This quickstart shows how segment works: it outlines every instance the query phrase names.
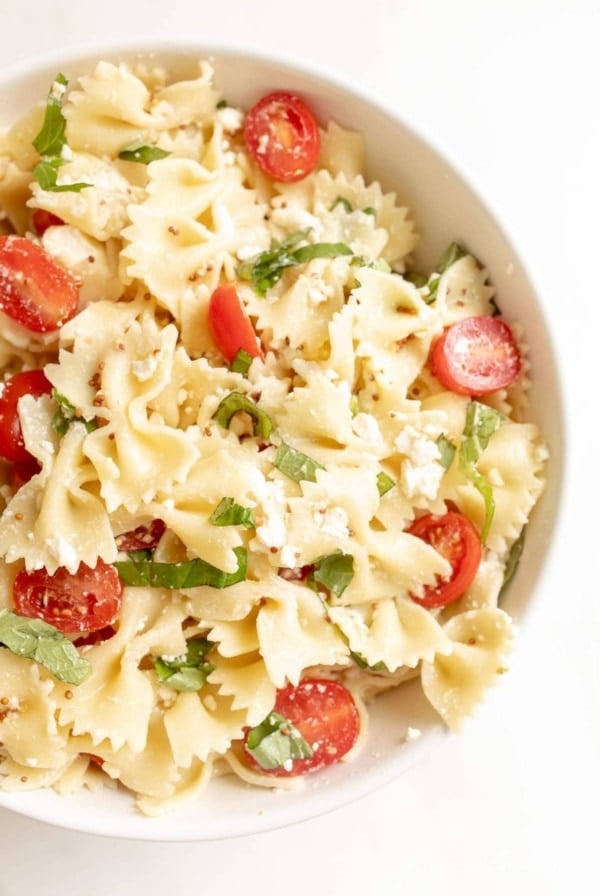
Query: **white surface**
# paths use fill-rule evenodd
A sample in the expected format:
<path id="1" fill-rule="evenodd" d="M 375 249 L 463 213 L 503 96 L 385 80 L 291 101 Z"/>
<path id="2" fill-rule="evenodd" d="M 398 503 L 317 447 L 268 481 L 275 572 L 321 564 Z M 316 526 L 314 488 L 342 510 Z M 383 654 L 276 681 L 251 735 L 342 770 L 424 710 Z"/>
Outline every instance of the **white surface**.
<path id="1" fill-rule="evenodd" d="M 201 41 L 276 50 L 353 78 L 420 124 L 459 161 L 508 222 L 545 297 L 566 374 L 566 394 L 575 396 L 570 411 L 571 458 L 563 517 L 551 561 L 540 584 L 510 672 L 460 738 L 449 739 L 433 755 L 397 780 L 349 807 L 290 828 L 246 838 L 205 844 L 140 844 L 68 833 L 0 810 L 0 896 L 36 890 L 46 895 L 195 893 L 202 888 L 297 895 L 357 892 L 429 894 L 448 893 L 525 896 L 599 892 L 600 878 L 596 857 L 596 809 L 600 792 L 600 668 L 598 660 L 599 602 L 592 558 L 597 555 L 595 518 L 586 509 L 598 492 L 593 434 L 597 406 L 594 361 L 600 312 L 597 272 L 600 136 L 597 94 L 600 81 L 600 11 L 597 0 L 452 0 L 371 0 L 365 5 L 346 0 L 307 0 L 293 7 L 267 0 L 224 0 L 210 4 L 187 0 L 84 3 L 23 1 L 10 5 L 4 0 L 0 33 L 0 62 L 5 63 L 78 42 L 111 38 L 196 36 Z"/>

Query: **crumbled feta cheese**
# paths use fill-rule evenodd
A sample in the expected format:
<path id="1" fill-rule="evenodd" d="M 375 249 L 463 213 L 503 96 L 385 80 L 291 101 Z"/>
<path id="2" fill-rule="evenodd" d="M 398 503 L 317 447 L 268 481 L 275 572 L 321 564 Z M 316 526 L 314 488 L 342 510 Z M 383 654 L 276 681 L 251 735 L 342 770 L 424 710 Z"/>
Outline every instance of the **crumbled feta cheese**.
<path id="1" fill-rule="evenodd" d="M 432 500 L 436 497 L 444 471 L 442 465 L 436 462 L 421 464 L 415 464 L 408 459 L 403 462 L 401 470 L 401 485 L 404 492 L 409 498 L 415 498 L 419 496 Z"/>
<path id="2" fill-rule="evenodd" d="M 150 379 L 156 371 L 158 364 L 158 358 L 152 355 L 145 357 L 147 358 L 132 361 L 130 366 L 133 374 L 139 381 L 145 381 Z"/>
<path id="3" fill-rule="evenodd" d="M 343 539 L 349 536 L 348 520 L 348 516 L 345 510 L 340 507 L 333 506 L 325 509 L 316 509 L 313 516 L 316 524 L 323 533 L 337 539 Z"/>
<path id="4" fill-rule="evenodd" d="M 351 424 L 354 434 L 359 437 L 368 448 L 375 452 L 379 451 L 385 448 L 385 443 L 376 418 L 372 415 L 365 412 L 360 412 L 352 418 Z"/>
<path id="5" fill-rule="evenodd" d="M 234 107 L 227 106 L 218 110 L 216 114 L 216 120 L 221 123 L 224 130 L 230 133 L 233 133 L 241 129 L 243 122 L 243 116 L 242 111 Z"/>
<path id="6" fill-rule="evenodd" d="M 53 537 L 46 539 L 46 544 L 50 552 L 57 562 L 59 566 L 65 567 L 73 572 L 79 565 L 79 559 L 75 549 L 60 533 L 56 533 Z"/>

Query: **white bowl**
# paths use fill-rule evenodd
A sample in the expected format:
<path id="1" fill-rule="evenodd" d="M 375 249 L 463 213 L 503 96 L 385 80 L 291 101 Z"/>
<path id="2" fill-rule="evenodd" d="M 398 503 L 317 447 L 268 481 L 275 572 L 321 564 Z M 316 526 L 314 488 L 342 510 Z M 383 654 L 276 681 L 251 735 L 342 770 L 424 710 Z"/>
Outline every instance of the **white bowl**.
<path id="1" fill-rule="evenodd" d="M 5 127 L 44 95 L 58 70 L 71 80 L 91 70 L 98 60 L 125 61 L 151 58 L 177 76 L 189 75 L 199 59 L 210 58 L 215 67 L 215 80 L 230 103 L 247 107 L 256 97 L 279 87 L 304 94 L 320 121 L 329 118 L 367 135 L 368 178 L 378 178 L 386 190 L 397 190 L 414 215 L 423 240 L 418 254 L 425 270 L 452 240 L 460 241 L 485 262 L 501 300 L 504 315 L 521 320 L 530 343 L 533 383 L 531 394 L 532 417 L 540 424 L 551 450 L 547 488 L 532 515 L 525 552 L 503 606 L 521 623 L 548 554 L 558 512 L 564 451 L 562 403 L 557 362 L 541 304 L 524 261 L 504 227 L 458 167 L 395 110 L 385 108 L 370 96 L 327 73 L 247 51 L 179 42 L 153 45 L 90 46 L 80 51 L 28 61 L 2 71 L 0 99 L 0 129 Z M 248 787 L 232 777 L 219 778 L 199 800 L 163 817 L 147 818 L 136 813 L 130 796 L 110 789 L 59 797 L 51 789 L 14 795 L 0 792 L 0 806 L 20 814 L 80 832 L 142 840 L 183 841 L 219 839 L 264 831 L 313 817 L 347 804 L 399 776 L 442 741 L 446 730 L 423 696 L 417 680 L 378 698 L 373 707 L 368 744 L 355 760 L 308 777 L 300 791 L 278 792 Z M 420 738 L 405 744 L 387 721 L 393 715 L 422 732 Z"/>

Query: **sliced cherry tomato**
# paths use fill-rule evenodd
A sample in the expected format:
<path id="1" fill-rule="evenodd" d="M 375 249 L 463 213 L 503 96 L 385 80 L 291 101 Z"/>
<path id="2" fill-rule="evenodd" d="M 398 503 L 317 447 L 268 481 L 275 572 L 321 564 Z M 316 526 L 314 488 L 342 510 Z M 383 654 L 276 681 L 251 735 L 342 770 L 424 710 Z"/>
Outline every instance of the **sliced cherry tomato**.
<path id="1" fill-rule="evenodd" d="M 39 245 L 23 237 L 9 235 L 0 237 L 0 311 L 32 332 L 41 333 L 55 330 L 75 315 L 78 306 L 79 288 L 76 279 Z"/>
<path id="2" fill-rule="evenodd" d="M 33 456 L 25 449 L 18 412 L 18 402 L 23 395 L 28 394 L 38 397 L 43 394 L 50 394 L 52 387 L 41 369 L 19 372 L 5 382 L 0 393 L 0 456 L 15 463 L 34 462 Z"/>
<path id="3" fill-rule="evenodd" d="M 263 353 L 251 322 L 242 304 L 234 284 L 222 284 L 215 289 L 211 296 L 208 308 L 208 323 L 211 334 L 218 348 L 229 363 L 233 361 L 238 351 L 242 350 L 252 357 L 263 357 Z"/>
<path id="4" fill-rule="evenodd" d="M 32 225 L 38 235 L 42 236 L 49 227 L 64 225 L 64 221 L 56 215 L 44 209 L 35 209 L 32 215 Z"/>
<path id="5" fill-rule="evenodd" d="M 52 576 L 44 569 L 30 571 L 23 570 L 16 576 L 13 587 L 13 600 L 16 611 L 22 615 L 41 619 L 65 633 L 95 632 L 113 623 L 118 615 L 123 587 L 115 567 L 99 559 L 94 569 L 82 563 L 74 575 L 61 566 Z"/>
<path id="6" fill-rule="evenodd" d="M 162 519 L 155 519 L 148 525 L 141 525 L 132 530 L 117 535 L 115 540 L 119 551 L 126 552 L 141 550 L 151 551 L 155 549 L 166 530 L 166 525 Z"/>
<path id="7" fill-rule="evenodd" d="M 436 608 L 444 606 L 459 598 L 467 589 L 473 581 L 482 557 L 482 546 L 479 534 L 469 519 L 459 512 L 450 511 L 442 515 L 426 514 L 416 519 L 408 530 L 409 533 L 425 541 L 438 551 L 450 564 L 452 568 L 450 576 L 427 588 L 422 596 L 411 595 L 411 599 L 427 608 Z"/>
<path id="8" fill-rule="evenodd" d="M 483 315 L 463 319 L 448 327 L 434 345 L 431 360 L 433 373 L 447 389 L 460 394 L 479 396 L 509 386 L 517 377 L 521 369 L 521 357 L 510 328 L 501 318 Z"/>
<path id="9" fill-rule="evenodd" d="M 35 475 L 40 471 L 41 467 L 34 457 L 28 460 L 13 464 L 10 473 L 10 485 L 14 492 L 18 491 L 26 483 Z"/>
<path id="10" fill-rule="evenodd" d="M 300 681 L 297 686 L 290 685 L 278 691 L 274 710 L 294 725 L 313 750 L 313 757 L 293 760 L 291 769 L 278 768 L 268 770 L 262 769 L 250 754 L 245 752 L 249 763 L 263 773 L 278 776 L 297 776 L 312 772 L 339 761 L 355 745 L 360 729 L 360 717 L 354 700 L 348 689 L 338 682 L 329 679 L 307 678 Z"/>
<path id="11" fill-rule="evenodd" d="M 90 632 L 75 639 L 74 643 L 76 647 L 91 646 L 101 643 L 113 637 L 116 633 L 116 629 L 111 625 L 107 625 L 102 628 L 92 632 Z"/>
<path id="12" fill-rule="evenodd" d="M 245 123 L 244 136 L 248 151 L 261 169 L 274 179 L 281 182 L 294 182 L 302 179 L 312 172 L 317 165 L 320 149 L 320 137 L 318 124 L 312 112 L 301 98 L 294 94 L 277 90 L 261 98 L 248 112 Z"/>

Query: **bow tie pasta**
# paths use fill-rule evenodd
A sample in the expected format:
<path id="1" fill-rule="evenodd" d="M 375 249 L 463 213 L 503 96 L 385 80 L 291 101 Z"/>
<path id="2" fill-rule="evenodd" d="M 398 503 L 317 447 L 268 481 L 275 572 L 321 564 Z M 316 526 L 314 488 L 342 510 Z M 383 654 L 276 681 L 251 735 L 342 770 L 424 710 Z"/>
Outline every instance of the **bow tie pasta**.
<path id="1" fill-rule="evenodd" d="M 546 447 L 538 427 L 527 419 L 529 364 L 526 339 L 517 322 L 503 320 L 487 270 L 466 248 L 454 243 L 432 272 L 416 273 L 417 225 L 397 196 L 365 178 L 363 136 L 332 121 L 318 122 L 300 97 L 281 91 L 263 97 L 248 111 L 226 104 L 207 61 L 185 82 L 158 70 L 100 62 L 92 73 L 71 83 L 59 74 L 46 97 L 0 137 L 0 475 L 0 787 L 11 791 L 51 786 L 61 792 L 112 780 L 131 791 L 143 813 L 157 814 L 200 794 L 214 775 L 228 772 L 259 786 L 291 787 L 324 765 L 352 757 L 366 740 L 371 703 L 380 692 L 420 677 L 424 695 L 450 729 L 458 729 L 506 667 L 515 627 L 498 602 L 545 481 Z M 390 720 L 402 738 L 409 720 Z"/>

